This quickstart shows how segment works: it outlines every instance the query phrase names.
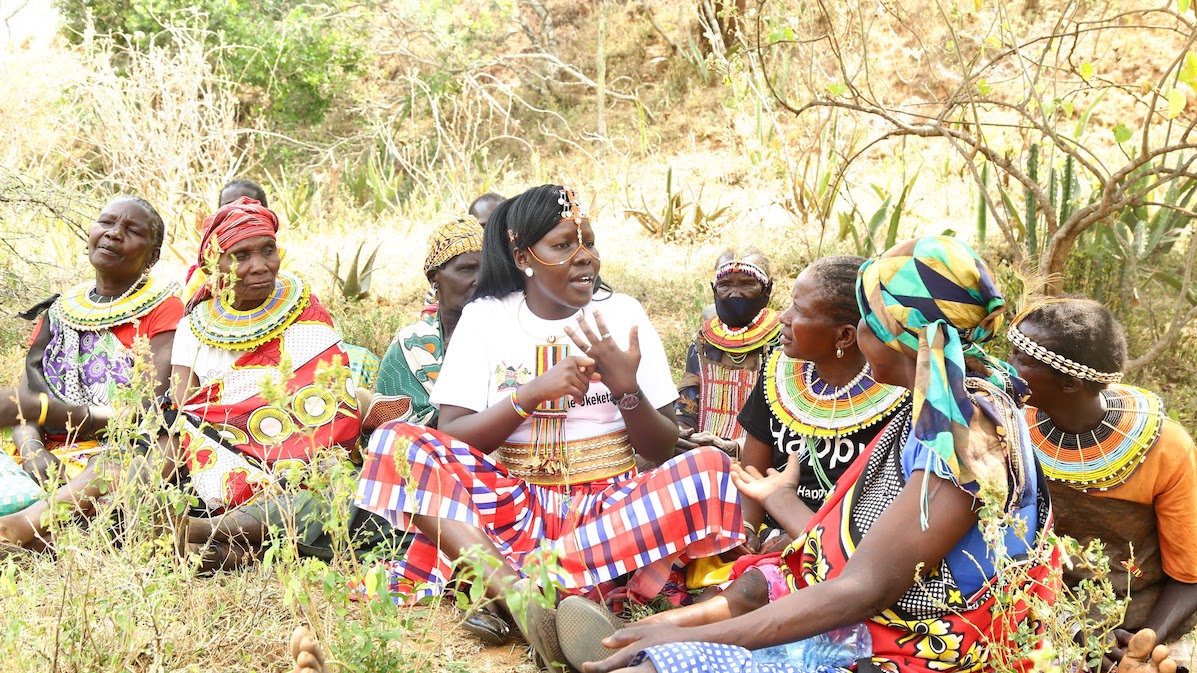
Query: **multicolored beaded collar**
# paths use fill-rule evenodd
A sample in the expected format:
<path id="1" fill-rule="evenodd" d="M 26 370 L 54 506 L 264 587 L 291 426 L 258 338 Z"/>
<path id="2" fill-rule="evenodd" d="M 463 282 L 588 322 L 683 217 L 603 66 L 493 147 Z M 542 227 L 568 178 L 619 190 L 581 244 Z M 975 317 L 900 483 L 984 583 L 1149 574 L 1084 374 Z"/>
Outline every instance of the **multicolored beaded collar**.
<path id="1" fill-rule="evenodd" d="M 1048 415 L 1036 407 L 1026 406 L 1025 413 L 1031 439 L 1046 476 L 1052 480 L 1062 482 L 1079 491 L 1107 490 L 1119 486 L 1134 473 L 1161 435 L 1165 414 L 1162 400 L 1155 394 L 1137 387 L 1115 384 L 1101 392 L 1101 400 L 1106 412 L 1101 424 L 1093 430 L 1083 433 L 1066 433 L 1055 427 Z"/>
<path id="2" fill-rule="evenodd" d="M 702 324 L 700 334 L 706 341 L 723 351 L 734 354 L 746 353 L 761 347 L 777 338 L 781 327 L 777 311 L 766 308 L 759 313 L 750 324 L 742 328 L 729 328 L 721 322 L 717 316 L 711 317 Z"/>
<path id="3" fill-rule="evenodd" d="M 846 385 L 839 387 L 832 386 L 819 379 L 813 363 L 786 357 L 779 347 L 772 352 L 766 361 L 763 386 L 767 402 L 772 412 L 780 421 L 797 434 L 818 437 L 833 437 L 846 435 L 884 420 L 908 397 L 909 391 L 903 388 L 877 382 L 871 377 L 871 368 L 866 364 L 858 376 Z"/>
<path id="4" fill-rule="evenodd" d="M 134 321 L 146 315 L 162 302 L 177 292 L 178 286 L 172 281 L 152 278 L 137 281 L 130 291 L 110 301 L 101 302 L 93 299 L 91 293 L 95 283 L 89 282 L 75 286 L 59 297 L 52 308 L 58 318 L 73 329 L 83 331 L 98 331 Z"/>
<path id="5" fill-rule="evenodd" d="M 200 342 L 213 347 L 231 350 L 251 350 L 281 335 L 295 320 L 309 304 L 310 289 L 302 279 L 290 273 L 281 271 L 277 274 L 274 293 L 259 307 L 246 311 L 240 311 L 226 304 L 221 296 L 205 300 L 190 313 L 190 328 Z"/>

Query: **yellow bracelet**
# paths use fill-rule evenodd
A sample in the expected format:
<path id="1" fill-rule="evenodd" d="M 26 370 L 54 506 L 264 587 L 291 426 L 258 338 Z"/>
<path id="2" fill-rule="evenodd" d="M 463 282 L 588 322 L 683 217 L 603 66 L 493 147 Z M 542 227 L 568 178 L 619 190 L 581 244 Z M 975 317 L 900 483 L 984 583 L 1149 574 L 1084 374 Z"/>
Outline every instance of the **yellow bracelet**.
<path id="1" fill-rule="evenodd" d="M 527 411 L 521 406 L 516 398 L 517 393 L 513 392 L 510 398 L 513 408 L 522 419 L 526 419 L 530 417 L 531 413 Z"/>
<path id="2" fill-rule="evenodd" d="M 44 424 L 48 414 L 49 404 L 49 399 L 47 393 L 39 393 L 40 412 L 37 424 L 40 428 Z"/>

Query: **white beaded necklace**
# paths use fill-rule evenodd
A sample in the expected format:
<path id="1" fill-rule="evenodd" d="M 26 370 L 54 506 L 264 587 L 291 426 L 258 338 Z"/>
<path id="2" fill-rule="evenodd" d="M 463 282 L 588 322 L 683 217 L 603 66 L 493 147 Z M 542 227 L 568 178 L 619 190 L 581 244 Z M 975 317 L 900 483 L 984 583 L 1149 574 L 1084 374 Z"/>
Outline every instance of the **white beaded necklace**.
<path id="1" fill-rule="evenodd" d="M 810 363 L 804 374 L 807 391 L 815 399 L 823 401 L 831 401 L 838 400 L 846 394 L 850 394 L 851 390 L 861 382 L 865 376 L 870 375 L 870 368 L 867 361 L 856 376 L 845 385 L 838 387 L 834 387 L 819 379 L 825 386 L 821 394 L 814 390 L 815 365 Z"/>

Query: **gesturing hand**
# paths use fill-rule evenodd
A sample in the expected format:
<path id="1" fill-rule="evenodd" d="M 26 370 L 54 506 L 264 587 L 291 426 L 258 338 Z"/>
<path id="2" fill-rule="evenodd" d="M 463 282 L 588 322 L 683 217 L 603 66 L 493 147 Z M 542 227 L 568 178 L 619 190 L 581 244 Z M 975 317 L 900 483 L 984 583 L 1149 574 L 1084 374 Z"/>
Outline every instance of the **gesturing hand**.
<path id="1" fill-rule="evenodd" d="M 734 483 L 742 495 L 763 506 L 773 496 L 781 494 L 796 495 L 801 471 L 801 459 L 798 453 L 790 453 L 784 471 L 779 471 L 773 468 L 767 468 L 765 477 L 754 467 L 750 466 L 746 468 L 737 463 L 733 463 L 731 476 Z"/>
<path id="2" fill-rule="evenodd" d="M 638 329 L 635 325 L 630 329 L 627 350 L 622 350 L 610 336 L 609 331 L 601 313 L 595 310 L 594 317 L 597 334 L 586 321 L 584 315 L 579 317 L 577 330 L 566 327 L 565 332 L 577 347 L 595 362 L 595 367 L 600 379 L 616 397 L 638 390 L 636 376 L 641 357 L 638 335 Z"/>
<path id="3" fill-rule="evenodd" d="M 517 395 L 521 406 L 530 412 L 545 401 L 567 396 L 573 398 L 579 405 L 583 402 L 591 380 L 595 372 L 595 360 L 584 355 L 567 356 L 548 371 L 534 378 L 519 388 Z"/>

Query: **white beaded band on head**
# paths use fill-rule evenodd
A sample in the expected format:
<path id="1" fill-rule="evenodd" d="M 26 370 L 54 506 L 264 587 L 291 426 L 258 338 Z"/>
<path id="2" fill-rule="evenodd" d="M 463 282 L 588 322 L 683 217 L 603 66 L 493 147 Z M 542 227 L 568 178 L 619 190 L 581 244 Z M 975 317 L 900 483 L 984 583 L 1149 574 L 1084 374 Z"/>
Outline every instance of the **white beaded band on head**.
<path id="1" fill-rule="evenodd" d="M 1101 372 L 1056 353 L 1040 345 L 1021 332 L 1015 324 L 1009 328 L 1007 335 L 1012 345 L 1020 351 L 1049 366 L 1063 373 L 1076 378 L 1106 384 L 1118 383 L 1123 379 L 1123 372 Z"/>
<path id="2" fill-rule="evenodd" d="M 715 277 L 716 281 L 732 273 L 743 273 L 751 277 L 759 282 L 763 285 L 767 285 L 771 282 L 768 274 L 758 265 L 746 261 L 733 259 L 726 262 L 718 266 L 715 273 Z"/>

